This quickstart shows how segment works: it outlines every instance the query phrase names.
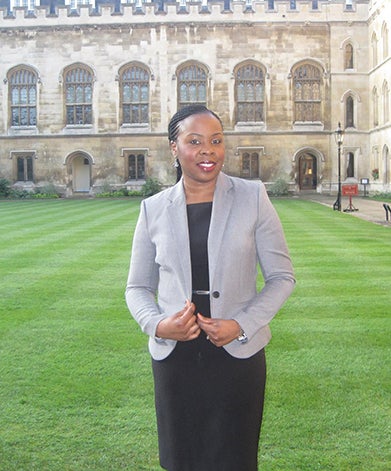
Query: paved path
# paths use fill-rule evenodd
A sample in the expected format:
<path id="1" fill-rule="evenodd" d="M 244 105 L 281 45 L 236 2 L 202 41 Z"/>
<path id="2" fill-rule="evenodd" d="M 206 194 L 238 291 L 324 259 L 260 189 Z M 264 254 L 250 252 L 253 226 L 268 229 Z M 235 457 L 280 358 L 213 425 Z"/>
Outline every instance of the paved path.
<path id="1" fill-rule="evenodd" d="M 386 226 L 391 228 L 391 221 L 386 221 L 386 212 L 383 206 L 383 202 L 373 200 L 367 197 L 352 197 L 352 205 L 358 210 L 344 213 L 378 224 Z M 332 196 L 315 193 L 311 193 L 307 194 L 300 194 L 300 198 L 306 199 L 323 204 L 332 208 L 336 200 L 336 196 Z M 349 197 L 342 197 L 341 209 L 343 210 L 349 207 Z M 391 203 L 388 202 L 389 206 L 391 207 Z M 389 218 L 390 220 L 390 213 L 388 213 Z"/>

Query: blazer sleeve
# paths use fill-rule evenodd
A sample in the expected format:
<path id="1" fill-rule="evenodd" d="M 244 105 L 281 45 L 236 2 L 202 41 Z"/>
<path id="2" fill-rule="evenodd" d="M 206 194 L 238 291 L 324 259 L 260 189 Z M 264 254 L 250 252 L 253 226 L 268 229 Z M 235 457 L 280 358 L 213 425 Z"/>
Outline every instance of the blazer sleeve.
<path id="1" fill-rule="evenodd" d="M 156 301 L 156 297 L 158 284 L 159 268 L 155 261 L 156 255 L 156 251 L 155 246 L 151 239 L 148 228 L 148 221 L 145 201 L 143 201 L 140 208 L 140 212 L 133 239 L 131 259 L 125 294 L 126 302 L 130 312 L 141 328 L 143 332 L 154 338 L 158 323 L 166 316 L 160 312 Z"/>
<path id="2" fill-rule="evenodd" d="M 259 330 L 267 326 L 293 291 L 295 282 L 293 269 L 281 222 L 266 192 L 265 186 L 261 183 L 258 198 L 258 219 L 255 231 L 255 241 L 258 260 L 264 280 L 264 286 L 255 295 L 245 307 L 234 316 L 249 338 L 253 337 Z"/>

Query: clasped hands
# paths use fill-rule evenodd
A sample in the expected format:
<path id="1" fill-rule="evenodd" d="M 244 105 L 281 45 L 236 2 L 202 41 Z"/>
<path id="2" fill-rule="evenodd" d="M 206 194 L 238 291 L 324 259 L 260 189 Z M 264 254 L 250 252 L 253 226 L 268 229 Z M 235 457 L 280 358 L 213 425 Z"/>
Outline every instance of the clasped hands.
<path id="1" fill-rule="evenodd" d="M 156 336 L 162 338 L 180 341 L 187 341 L 195 339 L 200 335 L 201 330 L 205 332 L 209 340 L 218 347 L 224 346 L 239 336 L 241 330 L 239 324 L 234 320 L 218 319 L 205 317 L 201 314 L 194 315 L 195 311 L 195 304 L 187 300 L 183 309 L 172 315 L 162 320 L 158 325 L 156 331 Z"/>

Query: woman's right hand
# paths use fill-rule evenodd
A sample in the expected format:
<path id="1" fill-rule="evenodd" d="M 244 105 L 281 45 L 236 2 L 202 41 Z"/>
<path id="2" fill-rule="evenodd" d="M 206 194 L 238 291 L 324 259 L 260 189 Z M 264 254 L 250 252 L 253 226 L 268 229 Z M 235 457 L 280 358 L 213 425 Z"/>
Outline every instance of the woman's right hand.
<path id="1" fill-rule="evenodd" d="M 187 341 L 192 340 L 198 337 L 201 331 L 201 330 L 197 323 L 197 319 L 194 313 L 195 311 L 195 305 L 186 299 L 186 303 L 183 309 L 175 314 L 160 321 L 157 327 L 155 335 L 160 338 L 165 339 L 170 339 L 180 341 Z"/>

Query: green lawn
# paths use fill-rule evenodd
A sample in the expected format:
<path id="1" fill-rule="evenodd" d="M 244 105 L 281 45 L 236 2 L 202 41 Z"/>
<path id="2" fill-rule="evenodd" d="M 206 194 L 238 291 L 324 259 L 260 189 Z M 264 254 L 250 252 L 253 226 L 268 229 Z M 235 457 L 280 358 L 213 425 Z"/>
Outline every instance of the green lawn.
<path id="1" fill-rule="evenodd" d="M 0 471 L 124 470 L 135 471 L 159 471 L 150 364 L 145 338 L 127 312 L 123 296 L 133 231 L 138 212 L 139 200 L 93 200 L 0 201 Z M 296 291 L 272 324 L 273 338 L 267 350 L 268 364 L 267 396 L 260 451 L 260 471 L 330 470 L 343 471 L 391 470 L 391 371 L 390 367 L 391 259 L 391 228 L 379 226 L 309 201 L 277 199 L 274 203 L 283 221 L 298 280 Z"/>

